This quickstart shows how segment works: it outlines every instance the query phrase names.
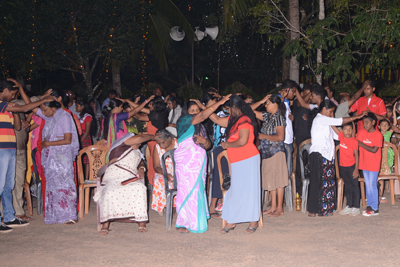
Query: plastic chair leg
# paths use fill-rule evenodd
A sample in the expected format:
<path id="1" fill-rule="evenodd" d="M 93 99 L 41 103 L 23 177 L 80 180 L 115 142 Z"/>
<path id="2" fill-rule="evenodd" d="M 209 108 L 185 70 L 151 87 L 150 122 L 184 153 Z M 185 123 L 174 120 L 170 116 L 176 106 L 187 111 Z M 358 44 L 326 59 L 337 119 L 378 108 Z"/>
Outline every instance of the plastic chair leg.
<path id="1" fill-rule="evenodd" d="M 90 187 L 86 188 L 85 189 L 85 195 L 84 193 L 85 197 L 85 214 L 88 214 L 89 212 L 89 201 L 90 191 Z"/>
<path id="2" fill-rule="evenodd" d="M 40 215 L 43 213 L 43 200 L 42 189 L 42 185 L 41 181 L 37 181 L 38 194 L 37 203 L 38 203 L 37 206 L 37 214 Z"/>
<path id="3" fill-rule="evenodd" d="M 169 230 L 171 229 L 172 225 L 172 218 L 173 198 L 173 194 L 170 192 L 167 193 L 166 206 L 166 229 Z"/>
<path id="4" fill-rule="evenodd" d="M 337 190 L 338 194 L 337 199 L 337 211 L 341 211 L 343 208 L 343 196 L 344 186 L 343 179 L 338 179 L 337 182 Z"/>
<path id="5" fill-rule="evenodd" d="M 302 196 L 302 207 L 301 211 L 304 213 L 308 212 L 307 211 L 307 207 L 308 193 L 309 181 L 308 179 L 304 179 L 303 181 Z"/>
<path id="6" fill-rule="evenodd" d="M 365 192 L 365 183 L 362 181 L 360 181 L 361 194 L 362 202 L 362 207 L 366 207 L 366 200 L 365 202 L 366 197 Z"/>
<path id="7" fill-rule="evenodd" d="M 295 204 L 296 194 L 296 180 L 295 175 L 293 175 L 291 176 L 292 190 L 292 209 L 295 210 L 295 206 L 296 202 Z"/>
<path id="8" fill-rule="evenodd" d="M 288 206 L 289 212 L 291 212 L 293 211 L 293 207 L 292 192 L 292 186 L 290 178 L 289 180 L 289 185 L 285 187 L 284 191 L 285 197 L 285 201 L 287 208 Z"/>
<path id="9" fill-rule="evenodd" d="M 393 205 L 395 205 L 395 201 L 394 186 L 394 180 L 392 179 L 390 179 L 390 187 L 391 203 Z"/>
<path id="10" fill-rule="evenodd" d="M 84 215 L 84 190 L 82 186 L 79 186 L 79 218 L 80 220 L 83 219 Z"/>

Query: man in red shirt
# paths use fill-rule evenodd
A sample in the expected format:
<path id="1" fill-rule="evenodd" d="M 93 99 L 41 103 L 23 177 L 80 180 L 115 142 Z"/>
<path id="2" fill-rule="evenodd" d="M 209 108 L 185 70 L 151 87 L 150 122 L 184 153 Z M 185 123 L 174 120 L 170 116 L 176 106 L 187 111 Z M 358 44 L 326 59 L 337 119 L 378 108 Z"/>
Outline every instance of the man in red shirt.
<path id="1" fill-rule="evenodd" d="M 364 111 L 366 111 L 374 113 L 378 120 L 378 121 L 375 125 L 379 125 L 379 121 L 385 118 L 387 113 L 386 107 L 384 102 L 381 98 L 377 97 L 374 93 L 375 89 L 375 82 L 368 79 L 365 83 L 368 85 L 364 89 L 364 94 L 365 96 L 360 98 L 351 106 L 350 111 L 353 112 L 357 112 L 357 114 L 361 114 Z M 357 129 L 363 129 L 363 121 L 359 120 L 357 125 Z"/>

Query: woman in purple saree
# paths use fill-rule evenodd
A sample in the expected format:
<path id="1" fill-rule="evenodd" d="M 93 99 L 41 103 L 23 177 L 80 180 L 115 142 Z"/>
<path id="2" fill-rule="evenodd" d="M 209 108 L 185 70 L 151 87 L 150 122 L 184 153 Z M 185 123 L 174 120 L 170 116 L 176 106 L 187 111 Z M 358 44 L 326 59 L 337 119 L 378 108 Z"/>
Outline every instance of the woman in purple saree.
<path id="1" fill-rule="evenodd" d="M 200 112 L 200 109 L 196 102 L 189 101 L 187 105 L 187 113 L 182 115 L 177 123 L 178 141 L 179 146 L 174 153 L 175 165 L 175 171 L 177 179 L 177 185 L 176 206 L 177 214 L 176 227 L 182 234 L 190 231 L 194 233 L 202 233 L 209 229 L 207 221 L 210 217 L 205 192 L 206 170 L 207 163 L 206 149 L 211 148 L 211 141 L 207 139 L 207 135 L 204 127 L 200 123 L 208 118 L 219 106 L 226 102 L 230 98 L 224 97 L 222 100 Z"/>
<path id="2" fill-rule="evenodd" d="M 74 180 L 74 167 L 73 163 L 79 151 L 79 142 L 75 124 L 71 115 L 61 109 L 60 103 L 54 101 L 41 105 L 35 114 L 45 120 L 45 127 L 43 128 L 42 153 L 41 161 L 44 169 L 46 180 L 45 209 L 45 224 L 52 224 L 57 223 L 72 224 L 76 223 L 77 217 L 77 197 L 76 186 Z"/>

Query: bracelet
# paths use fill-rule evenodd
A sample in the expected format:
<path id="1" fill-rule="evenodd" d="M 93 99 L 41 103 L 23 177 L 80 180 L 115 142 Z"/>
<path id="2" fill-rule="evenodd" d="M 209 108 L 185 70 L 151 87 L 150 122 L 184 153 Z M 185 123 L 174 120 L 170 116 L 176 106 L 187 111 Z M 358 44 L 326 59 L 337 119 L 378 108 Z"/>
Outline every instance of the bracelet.
<path id="1" fill-rule="evenodd" d="M 149 102 L 146 98 L 145 101 L 147 105 Z"/>
<path id="2" fill-rule="evenodd" d="M 210 106 L 209 108 L 213 113 L 214 111 Z"/>
<path id="3" fill-rule="evenodd" d="M 142 167 L 139 167 L 139 170 L 143 168 L 144 170 L 144 172 L 146 172 L 146 168 L 144 166 L 140 166 Z"/>

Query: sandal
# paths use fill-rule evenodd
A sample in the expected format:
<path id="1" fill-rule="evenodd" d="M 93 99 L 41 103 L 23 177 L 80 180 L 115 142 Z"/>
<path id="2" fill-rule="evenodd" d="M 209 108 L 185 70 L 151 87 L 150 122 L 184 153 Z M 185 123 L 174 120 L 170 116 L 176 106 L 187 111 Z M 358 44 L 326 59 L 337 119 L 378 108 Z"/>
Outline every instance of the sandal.
<path id="1" fill-rule="evenodd" d="M 236 226 L 229 228 L 225 228 L 221 229 L 221 233 L 226 234 L 230 232 L 228 231 L 234 230 Z"/>
<path id="2" fill-rule="evenodd" d="M 308 217 L 316 217 L 316 214 L 314 213 L 310 213 L 309 212 Z"/>
<path id="3" fill-rule="evenodd" d="M 142 232 L 143 233 L 147 232 L 147 228 L 145 227 L 139 227 L 138 230 L 138 232 Z"/>
<path id="4" fill-rule="evenodd" d="M 245 232 L 248 234 L 250 234 L 254 233 L 257 229 L 257 227 L 248 227 Z"/>
<path id="5" fill-rule="evenodd" d="M 77 221 L 71 219 L 69 220 L 64 222 L 63 224 L 66 225 L 73 225 L 77 223 Z"/>

